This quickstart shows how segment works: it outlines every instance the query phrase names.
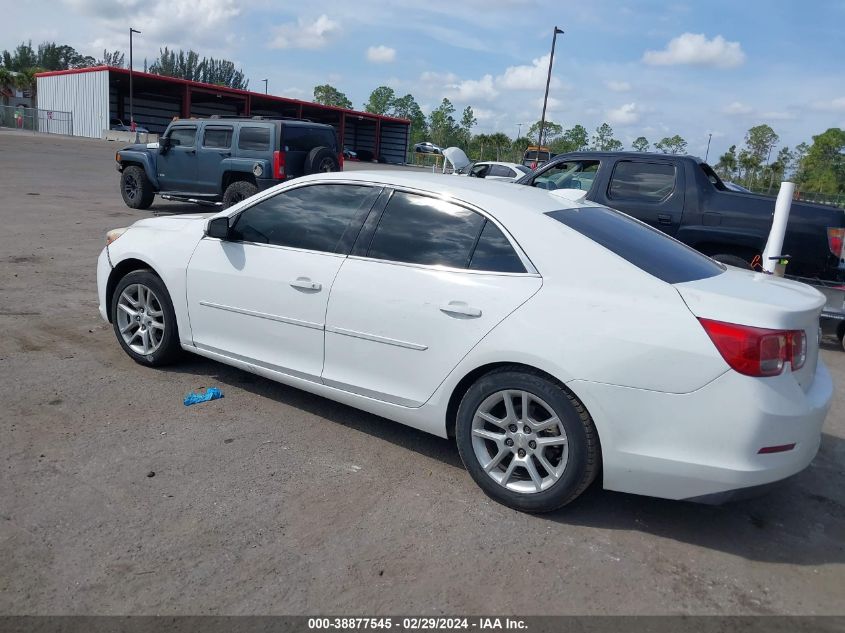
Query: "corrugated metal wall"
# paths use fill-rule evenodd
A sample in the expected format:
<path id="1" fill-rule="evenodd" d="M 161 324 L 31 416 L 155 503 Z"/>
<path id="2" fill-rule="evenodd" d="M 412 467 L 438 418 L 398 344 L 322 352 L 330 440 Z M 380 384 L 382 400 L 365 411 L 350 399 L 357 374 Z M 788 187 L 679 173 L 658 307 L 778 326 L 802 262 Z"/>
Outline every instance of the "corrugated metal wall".
<path id="1" fill-rule="evenodd" d="M 380 155 L 383 156 L 387 163 L 405 163 L 407 154 L 407 144 L 408 124 L 381 121 Z"/>
<path id="2" fill-rule="evenodd" d="M 103 131 L 109 129 L 109 70 L 37 77 L 37 101 L 40 109 L 72 112 L 73 118 L 73 135 L 95 138 L 101 138 Z"/>
<path id="3" fill-rule="evenodd" d="M 181 116 L 181 97 L 177 96 L 142 93 L 136 92 L 133 96 L 134 117 L 138 125 L 147 129 L 152 133 L 161 134 L 174 117 Z M 124 123 L 129 124 L 129 100 L 128 95 L 123 95 L 122 104 L 118 103 L 119 96 L 116 86 L 112 85 L 110 92 L 110 117 L 115 118 L 121 118 L 118 113 L 122 110 Z"/>

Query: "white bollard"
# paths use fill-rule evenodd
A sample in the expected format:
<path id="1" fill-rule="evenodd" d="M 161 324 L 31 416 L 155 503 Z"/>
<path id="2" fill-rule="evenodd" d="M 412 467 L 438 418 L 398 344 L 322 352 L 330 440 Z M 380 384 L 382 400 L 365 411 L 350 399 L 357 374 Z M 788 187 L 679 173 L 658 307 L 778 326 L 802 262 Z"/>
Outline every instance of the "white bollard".
<path id="1" fill-rule="evenodd" d="M 786 254 L 782 252 L 784 237 L 790 212 L 795 186 L 793 182 L 782 182 L 780 190 L 776 201 L 772 227 L 762 255 L 762 264 L 765 272 L 774 273 L 776 269 L 777 259 L 771 259 Z"/>

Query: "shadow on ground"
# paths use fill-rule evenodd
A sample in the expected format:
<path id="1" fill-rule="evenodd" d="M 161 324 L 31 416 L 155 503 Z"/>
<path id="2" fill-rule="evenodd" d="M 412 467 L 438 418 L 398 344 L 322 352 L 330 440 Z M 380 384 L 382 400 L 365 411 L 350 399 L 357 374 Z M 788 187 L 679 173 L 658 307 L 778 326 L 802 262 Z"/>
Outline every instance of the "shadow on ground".
<path id="1" fill-rule="evenodd" d="M 845 562 L 845 503 L 843 499 L 844 471 L 838 466 L 845 451 L 845 440 L 824 433 L 820 453 L 810 468 L 777 486 L 764 496 L 717 506 L 666 500 L 606 491 L 595 484 L 575 502 L 560 510 L 536 518 L 563 526 L 569 525 L 649 534 L 735 555 L 748 560 L 815 566 Z M 189 355 L 183 362 L 167 370 L 209 377 L 214 385 L 237 387 L 271 400 L 306 411 L 370 436 L 438 460 L 450 467 L 464 469 L 457 450 L 452 442 L 217 362 Z"/>

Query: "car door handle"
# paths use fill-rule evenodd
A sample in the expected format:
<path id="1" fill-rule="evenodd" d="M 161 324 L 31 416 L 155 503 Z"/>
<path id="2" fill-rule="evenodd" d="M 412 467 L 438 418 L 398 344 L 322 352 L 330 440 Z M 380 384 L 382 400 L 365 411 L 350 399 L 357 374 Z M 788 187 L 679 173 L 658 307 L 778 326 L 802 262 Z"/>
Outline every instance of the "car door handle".
<path id="1" fill-rule="evenodd" d="M 219 155 L 222 157 L 229 157 L 231 156 L 231 152 L 219 152 Z"/>
<path id="2" fill-rule="evenodd" d="M 304 277 L 298 277 L 298 278 L 290 282 L 290 286 L 295 288 L 307 290 L 312 291 L 320 291 L 322 287 L 321 283 L 317 282 L 313 282 L 310 278 Z"/>
<path id="3" fill-rule="evenodd" d="M 462 301 L 451 301 L 447 304 L 441 305 L 439 309 L 446 314 L 460 316 L 475 318 L 482 316 L 482 311 L 478 308 L 473 307 Z"/>

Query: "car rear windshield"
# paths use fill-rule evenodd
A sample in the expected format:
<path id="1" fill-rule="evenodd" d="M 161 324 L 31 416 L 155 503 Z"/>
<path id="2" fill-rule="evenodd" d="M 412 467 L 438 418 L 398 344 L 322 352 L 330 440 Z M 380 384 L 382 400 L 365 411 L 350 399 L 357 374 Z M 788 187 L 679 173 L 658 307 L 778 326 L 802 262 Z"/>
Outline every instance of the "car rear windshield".
<path id="1" fill-rule="evenodd" d="M 553 211 L 546 214 L 613 252 L 644 271 L 670 284 L 699 280 L 722 274 L 724 267 L 689 247 L 669 237 L 660 231 L 639 222 L 619 212 L 600 205 Z"/>

